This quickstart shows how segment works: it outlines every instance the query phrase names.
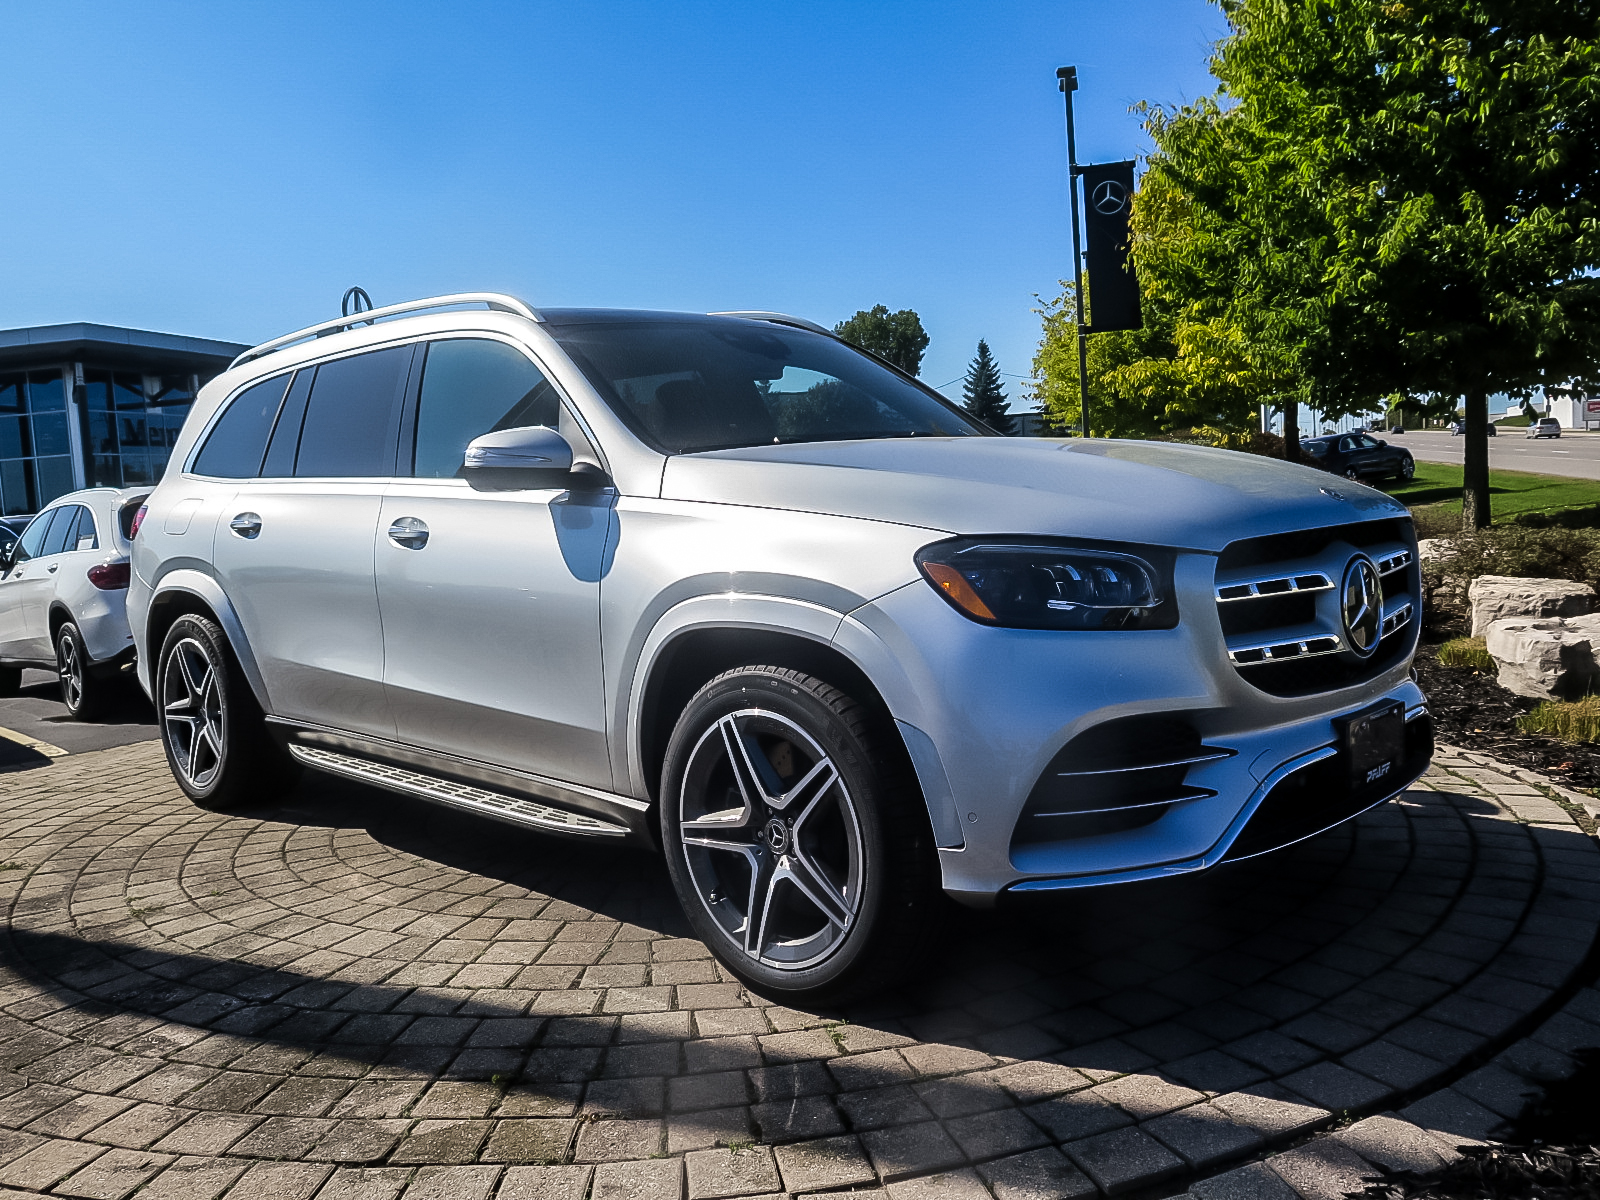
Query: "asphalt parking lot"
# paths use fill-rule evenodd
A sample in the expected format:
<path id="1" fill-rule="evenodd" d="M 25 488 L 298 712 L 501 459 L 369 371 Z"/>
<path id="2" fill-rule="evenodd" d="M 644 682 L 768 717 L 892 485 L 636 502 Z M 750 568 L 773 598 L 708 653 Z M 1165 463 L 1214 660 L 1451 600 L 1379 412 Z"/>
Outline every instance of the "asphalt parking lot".
<path id="1" fill-rule="evenodd" d="M 896 993 L 839 1011 L 806 1012 L 745 991 L 688 933 L 659 860 L 647 855 L 550 840 L 336 780 L 310 778 L 270 807 L 228 815 L 196 809 L 177 792 L 154 742 L 74 753 L 0 775 L 0 903 L 0 1194 L 165 1198 L 604 1200 L 795 1196 L 864 1189 L 892 1200 L 1016 1200 L 1145 1194 L 1335 1200 L 1382 1165 L 1429 1168 L 1516 1111 L 1535 1078 L 1571 1071 L 1570 1050 L 1600 1043 L 1595 940 L 1600 924 L 1600 849 L 1575 821 L 1572 801 L 1471 754 L 1445 751 L 1423 784 L 1398 801 L 1292 849 L 1200 877 L 1076 893 L 1048 904 L 947 914 L 942 955 Z"/>
<path id="2" fill-rule="evenodd" d="M 79 722 L 68 715 L 60 697 L 59 683 L 53 673 L 40 670 L 25 670 L 18 696 L 0 697 L 0 769 L 36 763 L 58 751 L 85 753 L 157 738 L 154 710 L 131 676 L 119 682 L 115 702 L 94 722 Z"/>

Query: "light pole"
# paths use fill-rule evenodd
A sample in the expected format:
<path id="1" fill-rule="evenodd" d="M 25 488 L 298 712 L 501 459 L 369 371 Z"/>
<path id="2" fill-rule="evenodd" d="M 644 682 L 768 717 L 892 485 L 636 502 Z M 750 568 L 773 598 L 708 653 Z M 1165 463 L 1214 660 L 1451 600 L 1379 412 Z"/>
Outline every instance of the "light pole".
<path id="1" fill-rule="evenodd" d="M 1085 324 L 1082 259 L 1079 224 L 1078 181 L 1079 171 L 1075 155 L 1075 135 L 1073 115 L 1073 94 L 1078 87 L 1076 67 L 1064 66 L 1057 69 L 1058 86 L 1065 98 L 1066 135 L 1069 160 L 1069 186 L 1075 287 L 1076 319 L 1080 381 L 1081 435 L 1086 438 L 1090 435 L 1089 408 L 1089 392 L 1087 376 L 1087 330 Z"/>

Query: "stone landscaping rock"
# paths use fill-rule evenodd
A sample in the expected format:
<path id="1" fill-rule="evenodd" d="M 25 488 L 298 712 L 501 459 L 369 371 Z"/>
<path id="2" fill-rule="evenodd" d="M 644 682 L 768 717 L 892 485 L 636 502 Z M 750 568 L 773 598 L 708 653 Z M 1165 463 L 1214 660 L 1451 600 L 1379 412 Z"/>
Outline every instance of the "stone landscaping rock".
<path id="1" fill-rule="evenodd" d="M 1595 653 L 1596 640 L 1570 622 L 1557 618 L 1515 618 L 1492 621 L 1484 631 L 1486 649 L 1498 666 L 1498 683 L 1514 694 L 1536 699 L 1573 698 L 1588 690 L 1597 673 Z"/>
<path id="2" fill-rule="evenodd" d="M 1491 623 L 1508 618 L 1533 618 L 1574 617 L 1594 612 L 1597 606 L 1597 596 L 1589 585 L 1566 580 L 1493 576 L 1473 578 L 1468 590 L 1468 598 L 1471 608 L 1471 637 L 1484 636 Z"/>

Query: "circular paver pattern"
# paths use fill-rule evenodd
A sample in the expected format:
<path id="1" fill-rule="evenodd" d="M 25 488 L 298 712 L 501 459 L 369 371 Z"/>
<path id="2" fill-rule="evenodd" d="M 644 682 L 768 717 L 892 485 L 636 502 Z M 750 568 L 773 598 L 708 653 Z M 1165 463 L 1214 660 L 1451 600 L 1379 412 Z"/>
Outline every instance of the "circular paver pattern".
<path id="1" fill-rule="evenodd" d="M 659 861 L 644 854 L 551 840 L 330 779 L 311 778 L 277 807 L 231 815 L 198 810 L 178 794 L 154 743 L 77 756 L 0 778 L 0 894 L 8 907 L 0 988 L 0 1187 L 86 1197 L 489 1197 L 720 1197 L 888 1186 L 891 1195 L 1045 1197 L 1194 1186 L 1350 1115 L 1450 1101 L 1514 1112 L 1527 1080 L 1490 1061 L 1568 1001 L 1584 982 L 1600 916 L 1600 851 L 1551 793 L 1451 752 L 1404 798 L 1298 847 L 1196 878 L 1084 891 L 989 913 L 951 912 L 939 959 L 901 991 L 839 1013 L 807 1013 L 745 992 L 688 933 Z"/>

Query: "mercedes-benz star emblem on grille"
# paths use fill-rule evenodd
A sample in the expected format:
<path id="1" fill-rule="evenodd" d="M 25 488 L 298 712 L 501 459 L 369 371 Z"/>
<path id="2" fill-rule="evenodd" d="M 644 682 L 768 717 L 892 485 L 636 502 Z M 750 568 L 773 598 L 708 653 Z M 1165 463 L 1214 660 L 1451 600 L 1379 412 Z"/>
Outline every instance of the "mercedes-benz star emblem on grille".
<path id="1" fill-rule="evenodd" d="M 1123 210 L 1127 203 L 1128 196 L 1126 188 L 1120 183 L 1114 180 L 1104 180 L 1094 188 L 1091 198 L 1091 202 L 1096 212 L 1106 215 L 1113 215 Z"/>
<path id="2" fill-rule="evenodd" d="M 1347 643 L 1351 650 L 1362 657 L 1367 657 L 1375 650 L 1380 639 L 1382 620 L 1382 594 L 1380 578 L 1372 561 L 1363 554 L 1351 559 L 1344 573 L 1340 594 L 1341 608 Z"/>

